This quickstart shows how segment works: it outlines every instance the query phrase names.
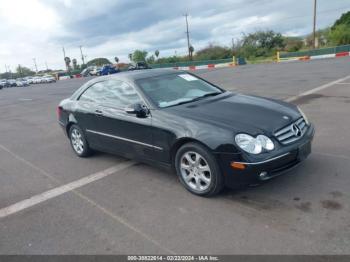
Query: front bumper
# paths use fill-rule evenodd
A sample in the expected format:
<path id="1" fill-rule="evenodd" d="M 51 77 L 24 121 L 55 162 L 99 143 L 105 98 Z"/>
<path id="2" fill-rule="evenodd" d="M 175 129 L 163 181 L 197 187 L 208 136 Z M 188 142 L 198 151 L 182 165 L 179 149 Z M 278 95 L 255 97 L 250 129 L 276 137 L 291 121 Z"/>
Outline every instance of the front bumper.
<path id="1" fill-rule="evenodd" d="M 283 146 L 271 156 L 264 159 L 245 159 L 241 156 L 243 155 L 219 154 L 217 156 L 225 178 L 225 184 L 229 187 L 235 187 L 243 185 L 255 184 L 260 182 L 265 181 L 280 175 L 290 170 L 306 159 L 311 152 L 311 146 L 314 134 L 314 128 L 311 124 L 307 131 L 301 139 L 291 145 L 283 147 Z M 243 169 L 235 169 L 230 166 L 232 162 L 243 164 L 246 167 Z"/>

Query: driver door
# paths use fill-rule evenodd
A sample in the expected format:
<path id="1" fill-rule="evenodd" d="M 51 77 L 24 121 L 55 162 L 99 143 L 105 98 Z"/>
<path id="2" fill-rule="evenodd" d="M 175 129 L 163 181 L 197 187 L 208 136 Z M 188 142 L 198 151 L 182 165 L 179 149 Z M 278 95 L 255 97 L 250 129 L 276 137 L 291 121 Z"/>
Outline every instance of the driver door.
<path id="1" fill-rule="evenodd" d="M 96 134 L 99 136 L 100 146 L 106 151 L 119 154 L 128 157 L 140 159 L 149 159 L 153 154 L 154 148 L 152 142 L 152 120 L 150 114 L 142 118 L 138 117 L 134 114 L 128 114 L 125 109 L 131 105 L 137 103 L 143 103 L 143 101 L 136 91 L 135 88 L 125 82 L 118 80 L 107 80 L 100 83 L 103 85 L 103 97 L 100 101 L 96 111 L 96 115 L 95 119 L 96 127 L 88 132 Z"/>

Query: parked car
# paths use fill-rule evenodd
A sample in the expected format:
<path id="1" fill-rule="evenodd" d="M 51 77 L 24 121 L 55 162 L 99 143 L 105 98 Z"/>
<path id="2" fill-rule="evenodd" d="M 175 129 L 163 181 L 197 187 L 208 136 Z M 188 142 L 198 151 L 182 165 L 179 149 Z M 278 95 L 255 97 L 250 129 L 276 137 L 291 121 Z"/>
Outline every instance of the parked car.
<path id="1" fill-rule="evenodd" d="M 24 83 L 20 80 L 16 80 L 16 86 L 19 87 L 24 87 Z"/>
<path id="2" fill-rule="evenodd" d="M 56 82 L 56 80 L 53 76 L 49 75 L 46 75 L 42 77 L 42 82 L 47 83 L 52 83 Z"/>
<path id="3" fill-rule="evenodd" d="M 0 82 L 0 87 L 3 88 L 9 87 L 9 84 L 7 80 L 5 79 L 1 79 Z"/>
<path id="4" fill-rule="evenodd" d="M 128 69 L 129 71 L 136 70 L 151 69 L 151 67 L 145 62 L 141 61 L 139 62 L 133 62 L 129 65 Z"/>
<path id="5" fill-rule="evenodd" d="M 209 196 L 219 193 L 224 186 L 233 187 L 244 184 L 254 184 L 271 179 L 285 172 L 304 160 L 311 152 L 311 145 L 314 134 L 314 128 L 305 115 L 297 106 L 282 101 L 230 92 L 192 74 L 180 71 L 163 69 L 155 69 L 122 73 L 93 79 L 84 84 L 69 98 L 62 101 L 57 108 L 58 120 L 70 140 L 73 151 L 80 157 L 87 157 L 94 149 L 117 154 L 125 157 L 174 169 L 185 188 L 195 195 Z"/>
<path id="6" fill-rule="evenodd" d="M 23 78 L 17 78 L 16 81 L 16 86 L 21 87 L 29 86 L 28 81 Z"/>
<path id="7" fill-rule="evenodd" d="M 28 84 L 33 84 L 33 77 L 25 77 L 24 80 L 26 80 Z"/>
<path id="8" fill-rule="evenodd" d="M 12 79 L 11 79 L 7 80 L 7 81 L 9 85 L 9 87 L 16 87 L 17 85 L 16 80 Z"/>
<path id="9" fill-rule="evenodd" d="M 30 85 L 27 80 L 23 80 L 22 83 L 23 81 L 24 86 L 29 86 Z"/>
<path id="10" fill-rule="evenodd" d="M 94 66 L 89 67 L 90 70 L 89 73 L 91 76 L 95 76 L 98 75 L 99 70 L 100 72 L 100 67 Z"/>
<path id="11" fill-rule="evenodd" d="M 111 65 L 106 65 L 104 66 L 99 70 L 98 75 L 107 75 L 114 74 L 120 72 L 120 71 L 121 70 L 117 69 Z"/>
<path id="12" fill-rule="evenodd" d="M 36 84 L 44 83 L 44 81 L 42 77 L 38 76 L 37 76 L 33 78 L 33 83 Z"/>
<path id="13" fill-rule="evenodd" d="M 82 70 L 80 74 L 84 77 L 90 76 L 90 69 L 89 68 L 85 68 L 83 71 Z"/>

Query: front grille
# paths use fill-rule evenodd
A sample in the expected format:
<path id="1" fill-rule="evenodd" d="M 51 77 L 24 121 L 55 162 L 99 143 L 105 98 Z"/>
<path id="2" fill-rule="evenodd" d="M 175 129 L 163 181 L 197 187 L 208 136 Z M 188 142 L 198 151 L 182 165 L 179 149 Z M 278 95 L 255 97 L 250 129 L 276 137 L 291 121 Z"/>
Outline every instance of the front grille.
<path id="1" fill-rule="evenodd" d="M 301 118 L 299 119 L 293 123 L 279 130 L 274 134 L 278 141 L 282 143 L 283 144 L 289 144 L 301 138 L 305 133 L 308 127 L 304 119 L 305 118 Z"/>

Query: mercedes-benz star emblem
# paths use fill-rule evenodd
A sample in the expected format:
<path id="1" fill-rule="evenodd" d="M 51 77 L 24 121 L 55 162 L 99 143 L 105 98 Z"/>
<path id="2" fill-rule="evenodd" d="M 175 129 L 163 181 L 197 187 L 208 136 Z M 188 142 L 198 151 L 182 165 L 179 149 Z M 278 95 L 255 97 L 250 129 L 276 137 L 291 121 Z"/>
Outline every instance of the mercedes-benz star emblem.
<path id="1" fill-rule="evenodd" d="M 292 132 L 293 132 L 296 137 L 300 137 L 302 135 L 302 131 L 301 130 L 297 124 L 293 124 L 291 127 Z"/>

